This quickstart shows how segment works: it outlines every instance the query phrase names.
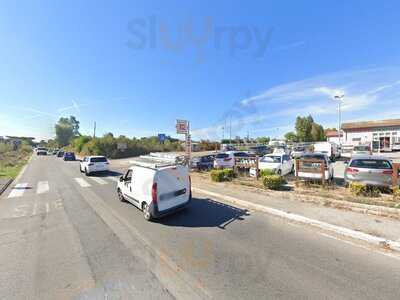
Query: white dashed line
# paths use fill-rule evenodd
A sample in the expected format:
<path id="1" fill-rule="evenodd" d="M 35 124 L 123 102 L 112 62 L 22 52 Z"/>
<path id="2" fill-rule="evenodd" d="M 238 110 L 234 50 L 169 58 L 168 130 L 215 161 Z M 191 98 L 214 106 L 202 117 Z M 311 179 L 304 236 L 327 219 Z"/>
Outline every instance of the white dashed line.
<path id="1" fill-rule="evenodd" d="M 97 177 L 90 177 L 90 179 L 91 179 L 98 183 L 99 184 L 103 185 L 107 184 L 107 182 L 101 178 Z"/>
<path id="2" fill-rule="evenodd" d="M 37 189 L 36 193 L 39 194 L 45 193 L 49 191 L 49 186 L 48 181 L 39 181 L 37 185 Z"/>
<path id="3" fill-rule="evenodd" d="M 91 185 L 86 181 L 82 178 L 74 178 L 77 183 L 82 187 L 87 188 L 85 187 L 90 187 Z"/>
<path id="4" fill-rule="evenodd" d="M 14 188 L 12 190 L 8 196 L 8 198 L 20 197 L 23 196 L 24 193 L 28 185 L 28 183 L 18 183 L 20 184 L 16 184 Z"/>

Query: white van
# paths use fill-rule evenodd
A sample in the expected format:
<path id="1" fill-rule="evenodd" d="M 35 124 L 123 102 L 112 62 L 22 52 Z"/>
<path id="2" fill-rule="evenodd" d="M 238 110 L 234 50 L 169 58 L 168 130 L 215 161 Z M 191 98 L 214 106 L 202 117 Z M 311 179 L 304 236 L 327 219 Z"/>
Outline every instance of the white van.
<path id="1" fill-rule="evenodd" d="M 314 152 L 317 153 L 322 153 L 326 155 L 332 160 L 333 160 L 340 157 L 340 153 L 338 145 L 334 143 L 330 142 L 319 142 L 314 144 Z"/>
<path id="2" fill-rule="evenodd" d="M 147 157 L 143 156 L 133 161 L 129 161 L 133 164 L 124 175 L 120 177 L 117 187 L 118 198 L 122 201 L 128 201 L 142 210 L 146 220 L 150 220 L 154 218 L 158 218 L 184 208 L 190 201 L 192 197 L 189 171 L 187 167 L 171 162 L 162 161 L 153 157 Z"/>

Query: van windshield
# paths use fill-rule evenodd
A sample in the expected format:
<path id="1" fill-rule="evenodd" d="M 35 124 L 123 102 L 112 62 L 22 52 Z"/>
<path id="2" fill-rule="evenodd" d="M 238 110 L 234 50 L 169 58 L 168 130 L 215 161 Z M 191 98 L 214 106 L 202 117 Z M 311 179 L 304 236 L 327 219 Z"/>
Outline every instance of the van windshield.
<path id="1" fill-rule="evenodd" d="M 263 157 L 261 160 L 262 162 L 266 162 L 279 163 L 281 162 L 281 156 L 265 156 L 267 157 Z"/>

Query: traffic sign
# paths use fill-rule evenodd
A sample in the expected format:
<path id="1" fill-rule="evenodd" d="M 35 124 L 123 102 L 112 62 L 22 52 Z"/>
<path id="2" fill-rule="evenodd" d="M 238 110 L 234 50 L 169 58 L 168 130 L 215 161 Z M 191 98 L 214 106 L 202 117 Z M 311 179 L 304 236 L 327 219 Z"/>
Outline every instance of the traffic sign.
<path id="1" fill-rule="evenodd" d="M 188 134 L 189 130 L 189 122 L 186 120 L 177 120 L 176 122 L 176 126 L 177 134 Z"/>

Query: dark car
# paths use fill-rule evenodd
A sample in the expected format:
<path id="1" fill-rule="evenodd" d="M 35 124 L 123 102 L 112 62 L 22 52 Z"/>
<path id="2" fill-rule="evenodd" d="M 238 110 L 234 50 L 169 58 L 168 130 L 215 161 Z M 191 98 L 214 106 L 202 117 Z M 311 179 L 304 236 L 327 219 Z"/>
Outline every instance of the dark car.
<path id="1" fill-rule="evenodd" d="M 63 157 L 64 155 L 64 151 L 60 150 L 59 152 L 58 150 L 57 157 Z"/>
<path id="2" fill-rule="evenodd" d="M 269 147 L 265 145 L 262 145 L 258 146 L 253 146 L 249 148 L 249 153 L 253 155 L 262 156 L 272 153 L 272 148 Z"/>
<path id="3" fill-rule="evenodd" d="M 65 152 L 63 158 L 64 161 L 74 161 L 76 160 L 75 155 L 73 152 Z"/>
<path id="4" fill-rule="evenodd" d="M 208 170 L 212 169 L 214 164 L 214 160 L 215 156 L 211 155 L 205 155 L 207 156 L 202 156 L 197 158 L 196 164 L 196 168 L 199 170 Z"/>

